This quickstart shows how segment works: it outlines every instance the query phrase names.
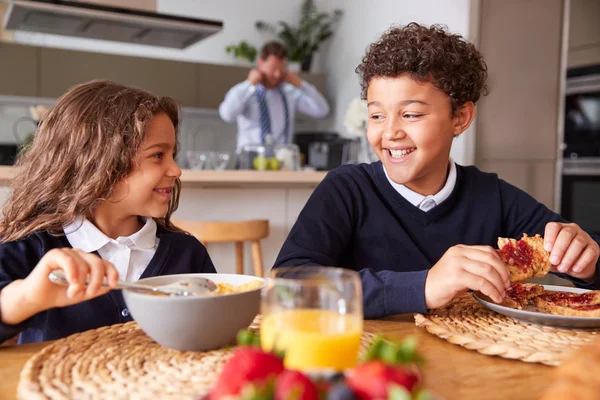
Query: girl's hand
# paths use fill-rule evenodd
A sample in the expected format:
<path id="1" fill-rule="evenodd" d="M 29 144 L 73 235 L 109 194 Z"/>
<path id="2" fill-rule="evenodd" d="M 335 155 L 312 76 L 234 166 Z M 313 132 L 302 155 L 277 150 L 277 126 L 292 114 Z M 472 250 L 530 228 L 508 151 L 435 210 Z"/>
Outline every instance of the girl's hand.
<path id="1" fill-rule="evenodd" d="M 23 283 L 28 302 L 41 311 L 51 308 L 72 305 L 107 293 L 111 289 L 101 286 L 105 276 L 110 287 L 115 287 L 119 277 L 116 269 L 112 264 L 91 253 L 86 253 L 78 249 L 65 248 L 61 249 L 54 249 L 46 253 Z M 69 282 L 68 286 L 57 285 L 51 282 L 48 277 L 51 271 L 56 269 L 63 270 Z M 89 275 L 89 284 L 85 284 Z"/>
<path id="2" fill-rule="evenodd" d="M 470 289 L 480 291 L 499 304 L 504 298 L 506 289 L 510 288 L 510 279 L 508 269 L 493 248 L 489 246 L 474 246 L 458 245 L 448 249 L 442 257 L 429 271 L 425 284 L 425 295 L 426 305 L 428 309 L 441 307 L 447 304 L 454 298 Z"/>
<path id="3" fill-rule="evenodd" d="M 577 224 L 571 223 L 567 223 L 551 222 L 546 225 L 544 236 L 544 246 L 546 250 L 550 252 L 550 261 L 552 265 L 551 270 L 567 274 L 580 279 L 589 281 L 592 280 L 596 272 L 596 265 L 600 253 L 600 249 L 597 243 L 584 231 Z"/>

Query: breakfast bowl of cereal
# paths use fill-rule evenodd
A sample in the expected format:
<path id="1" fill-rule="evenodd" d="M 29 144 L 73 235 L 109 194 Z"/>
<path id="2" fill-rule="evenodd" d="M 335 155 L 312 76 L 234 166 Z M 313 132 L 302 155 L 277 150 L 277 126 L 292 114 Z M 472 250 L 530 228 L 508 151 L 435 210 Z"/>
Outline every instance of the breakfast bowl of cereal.
<path id="1" fill-rule="evenodd" d="M 201 295 L 175 296 L 143 293 L 130 290 L 122 290 L 127 307 L 133 318 L 144 332 L 157 343 L 170 348 L 185 351 L 206 351 L 220 348 L 234 343 L 237 333 L 250 325 L 259 311 L 260 305 L 261 290 L 264 285 L 264 280 L 255 276 L 234 274 L 189 274 L 185 275 L 167 275 L 141 279 L 139 283 L 155 286 L 167 285 L 196 277 L 208 278 L 216 284 L 217 289 L 209 294 Z"/>

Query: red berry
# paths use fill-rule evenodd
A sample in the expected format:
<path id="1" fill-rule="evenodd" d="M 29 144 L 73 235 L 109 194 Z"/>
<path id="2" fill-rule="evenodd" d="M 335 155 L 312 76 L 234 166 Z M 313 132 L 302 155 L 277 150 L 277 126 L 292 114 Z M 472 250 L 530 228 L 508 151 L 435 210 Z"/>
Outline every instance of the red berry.
<path id="1" fill-rule="evenodd" d="M 284 368 L 282 359 L 271 353 L 264 352 L 258 348 L 254 347 L 243 346 L 238 348 L 231 357 L 225 364 L 210 395 L 211 400 L 218 400 L 226 396 L 238 395 L 245 385 L 252 383 L 257 384 L 267 383 L 271 379 L 273 379 L 282 372 Z"/>
<path id="2" fill-rule="evenodd" d="M 353 372 L 347 377 L 347 383 L 354 392 L 362 399 L 387 398 L 389 386 L 392 382 L 405 388 L 411 393 L 418 380 L 418 376 L 414 373 L 401 366 L 395 366 L 386 364 L 381 361 L 374 360 L 362 364 L 355 368 Z"/>
<path id="3" fill-rule="evenodd" d="M 319 400 L 318 390 L 314 383 L 306 376 L 300 372 L 287 370 L 278 376 L 275 383 L 275 391 L 274 400 L 287 400 L 291 399 L 298 400 Z"/>

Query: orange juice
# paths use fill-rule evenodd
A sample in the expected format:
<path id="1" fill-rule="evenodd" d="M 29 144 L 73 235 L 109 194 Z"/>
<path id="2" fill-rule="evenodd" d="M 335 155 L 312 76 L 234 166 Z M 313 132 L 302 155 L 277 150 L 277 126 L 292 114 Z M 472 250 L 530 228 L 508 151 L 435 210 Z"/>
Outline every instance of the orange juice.
<path id="1" fill-rule="evenodd" d="M 355 315 L 342 315 L 336 312 L 316 309 L 297 309 L 273 313 L 266 316 L 261 324 L 261 345 L 264 351 L 285 351 L 284 362 L 286 368 L 304 371 L 323 369 L 334 369 L 339 371 L 349 368 L 353 368 L 357 362 L 362 330 L 362 318 Z"/>

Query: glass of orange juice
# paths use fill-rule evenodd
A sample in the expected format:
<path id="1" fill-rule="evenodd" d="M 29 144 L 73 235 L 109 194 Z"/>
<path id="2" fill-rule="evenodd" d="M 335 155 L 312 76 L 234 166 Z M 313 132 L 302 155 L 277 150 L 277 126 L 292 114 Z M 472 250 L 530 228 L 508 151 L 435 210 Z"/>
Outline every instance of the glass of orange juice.
<path id="1" fill-rule="evenodd" d="M 307 372 L 328 371 L 341 371 L 356 366 L 360 345 L 360 340 L 363 327 L 362 290 L 359 274 L 352 270 L 330 267 L 289 267 L 272 269 L 272 276 L 262 293 L 261 311 L 263 315 L 260 332 L 262 350 L 283 352 L 285 368 Z"/>

